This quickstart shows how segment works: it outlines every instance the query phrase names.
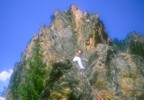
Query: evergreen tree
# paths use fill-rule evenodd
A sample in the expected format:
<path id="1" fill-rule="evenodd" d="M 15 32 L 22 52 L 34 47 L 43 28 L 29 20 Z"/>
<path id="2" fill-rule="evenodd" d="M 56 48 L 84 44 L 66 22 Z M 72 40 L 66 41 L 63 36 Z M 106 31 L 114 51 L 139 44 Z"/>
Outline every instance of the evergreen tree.
<path id="1" fill-rule="evenodd" d="M 130 43 L 130 47 L 131 53 L 142 57 L 143 59 L 144 57 L 144 43 L 142 43 L 131 41 Z"/>
<path id="2" fill-rule="evenodd" d="M 25 64 L 20 62 L 18 63 L 16 63 L 15 66 L 14 72 L 11 77 L 10 83 L 11 83 L 9 86 L 10 89 L 11 87 L 11 92 L 10 90 L 12 97 L 10 98 L 14 98 L 11 100 L 15 99 L 13 100 L 19 100 L 18 96 L 19 97 L 20 96 L 19 91 L 19 87 L 20 87 L 19 83 L 21 82 L 21 77 L 22 67 L 26 65 Z"/>
<path id="3" fill-rule="evenodd" d="M 44 88 L 44 80 L 46 72 L 45 70 L 45 66 L 42 62 L 42 58 L 40 54 L 40 48 L 39 41 L 37 40 L 35 40 L 35 44 L 33 50 L 32 58 L 28 60 L 28 69 L 26 71 L 25 81 L 20 91 L 21 91 L 22 99 L 25 100 L 36 100 L 38 99 L 40 94 Z"/>
<path id="4" fill-rule="evenodd" d="M 121 51 L 125 52 L 127 48 L 127 44 L 126 40 L 120 40 L 116 38 L 114 39 L 113 40 L 114 47 L 117 47 L 114 49 L 117 49 L 117 51 Z"/>
<path id="5" fill-rule="evenodd" d="M 133 32 L 134 33 L 129 34 L 127 37 L 127 39 L 129 42 L 130 53 L 136 55 L 140 56 L 140 57 L 144 58 L 144 36 L 141 34 Z"/>

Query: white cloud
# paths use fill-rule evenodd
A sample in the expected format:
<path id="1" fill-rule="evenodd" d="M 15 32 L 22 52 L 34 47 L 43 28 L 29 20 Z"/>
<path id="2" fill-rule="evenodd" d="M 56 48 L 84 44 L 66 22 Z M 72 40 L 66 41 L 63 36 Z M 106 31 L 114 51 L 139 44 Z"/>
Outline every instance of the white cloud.
<path id="1" fill-rule="evenodd" d="M 0 100 L 7 100 L 3 97 L 0 97 Z"/>
<path id="2" fill-rule="evenodd" d="M 14 72 L 13 71 L 12 69 L 9 69 L 9 71 L 2 71 L 0 74 L 0 81 L 3 81 L 4 82 L 12 76 L 10 75 Z"/>

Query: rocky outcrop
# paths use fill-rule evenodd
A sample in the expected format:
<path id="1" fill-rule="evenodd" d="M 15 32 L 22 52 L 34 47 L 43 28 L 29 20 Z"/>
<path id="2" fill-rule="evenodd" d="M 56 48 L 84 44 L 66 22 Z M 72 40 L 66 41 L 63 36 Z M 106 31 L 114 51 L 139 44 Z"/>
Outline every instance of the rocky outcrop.
<path id="1" fill-rule="evenodd" d="M 61 69 L 61 73 L 62 73 L 58 79 L 52 85 L 47 85 L 47 86 L 43 91 L 41 95 L 41 100 L 46 100 L 49 98 L 53 100 L 58 99 L 79 100 L 83 99 L 90 100 L 109 100 L 107 99 L 113 100 L 117 99 L 124 100 L 132 100 L 130 99 L 138 100 L 142 100 L 143 96 L 143 91 L 144 75 L 143 77 L 144 71 L 144 67 L 139 63 L 144 61 L 142 58 L 137 56 L 131 55 L 127 53 L 123 53 L 115 54 L 115 50 L 111 47 L 107 45 L 102 44 L 98 44 L 95 49 L 93 49 L 91 56 L 87 59 L 89 60 L 86 65 L 85 67 L 85 71 L 83 71 L 79 70 L 77 65 L 73 63 L 71 67 L 71 68 L 66 71 L 63 71 L 66 69 Z M 51 84 L 50 80 L 52 79 L 50 77 L 48 83 L 49 84 Z M 55 72 L 51 72 L 51 74 L 53 73 Z M 52 92 L 47 92 L 50 91 Z"/>
<path id="2" fill-rule="evenodd" d="M 22 98 L 20 92 L 19 94 L 19 89 L 25 80 L 24 73 L 28 73 L 26 69 L 29 67 L 27 62 L 33 57 L 33 52 L 34 41 L 37 40 L 40 46 L 40 51 L 39 51 L 41 58 L 42 56 L 42 61 L 45 66 L 44 68 L 47 72 L 46 77 L 44 81 L 45 85 L 41 94 L 39 94 L 40 100 L 101 100 L 116 100 L 114 99 L 123 100 L 142 100 L 144 93 L 144 85 L 143 87 L 144 81 L 144 68 L 143 63 L 144 61 L 142 57 L 130 54 L 129 52 L 117 52 L 112 45 L 111 40 L 107 33 L 101 20 L 99 19 L 98 14 L 88 14 L 88 12 L 82 13 L 76 6 L 72 5 L 70 10 L 66 11 L 62 13 L 58 11 L 55 12 L 51 25 L 47 27 L 43 25 L 40 30 L 39 34 L 38 34 L 32 38 L 25 51 L 19 64 L 15 68 L 15 70 L 12 76 L 7 95 L 7 100 L 13 100 L 17 99 L 21 100 Z M 83 49 L 83 56 L 82 56 L 84 67 L 85 65 L 85 70 L 80 70 L 77 64 L 73 63 L 72 60 L 75 54 L 78 49 Z M 19 95 L 15 95 L 16 92 Z"/>

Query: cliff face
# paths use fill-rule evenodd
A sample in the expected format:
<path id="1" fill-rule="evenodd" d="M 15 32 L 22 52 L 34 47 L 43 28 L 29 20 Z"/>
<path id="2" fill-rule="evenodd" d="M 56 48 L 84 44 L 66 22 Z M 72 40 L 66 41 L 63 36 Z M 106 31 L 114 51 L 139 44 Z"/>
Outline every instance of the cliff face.
<path id="1" fill-rule="evenodd" d="M 30 69 L 33 70 L 37 64 L 34 65 L 35 51 L 39 50 L 38 53 L 42 61 L 43 67 L 39 65 L 39 69 L 47 71 L 41 79 L 43 79 L 42 83 L 38 84 L 44 84 L 41 91 L 37 95 L 40 100 L 101 100 L 105 99 L 108 100 L 112 100 L 117 98 L 121 100 L 142 100 L 144 93 L 144 61 L 142 57 L 134 55 L 129 54 L 129 52 L 117 52 L 112 45 L 110 38 L 105 30 L 104 26 L 101 20 L 99 19 L 98 14 L 91 15 L 86 12 L 82 13 L 76 6 L 72 5 L 69 11 L 65 11 L 62 13 L 58 11 L 55 12 L 54 17 L 50 26 L 48 27 L 42 26 L 38 35 L 34 36 L 28 45 L 24 53 L 20 62 L 15 66 L 13 74 L 10 83 L 8 91 L 6 96 L 8 100 L 21 100 L 27 98 L 24 93 L 27 92 L 32 93 L 28 95 L 32 95 L 35 94 L 31 90 L 27 91 L 20 88 L 29 81 L 27 80 L 33 80 L 28 77 L 28 79 L 26 75 L 30 74 Z M 83 49 L 83 54 L 82 58 L 85 69 L 84 71 L 79 70 L 77 64 L 73 63 L 72 60 L 77 50 Z M 38 48 L 34 49 L 35 45 L 35 41 L 37 41 L 39 45 Z M 33 81 L 29 83 L 34 85 Z M 32 97 L 28 99 L 35 99 Z"/>

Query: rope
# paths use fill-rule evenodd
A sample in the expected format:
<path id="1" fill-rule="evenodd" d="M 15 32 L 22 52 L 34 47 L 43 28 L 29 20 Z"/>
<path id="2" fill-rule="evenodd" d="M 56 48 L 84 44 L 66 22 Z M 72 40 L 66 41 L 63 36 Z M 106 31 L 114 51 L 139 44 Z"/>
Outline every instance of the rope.
<path id="1" fill-rule="evenodd" d="M 88 84 L 88 85 L 93 92 L 97 99 L 100 100 L 105 100 L 97 93 L 96 92 L 92 86 L 91 87 L 90 83 L 86 77 L 85 73 L 83 72 L 84 77 L 85 77 Z"/>

